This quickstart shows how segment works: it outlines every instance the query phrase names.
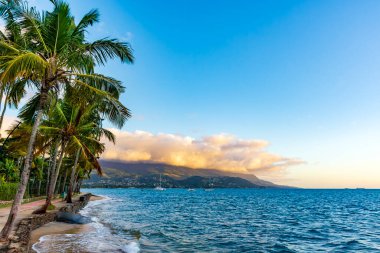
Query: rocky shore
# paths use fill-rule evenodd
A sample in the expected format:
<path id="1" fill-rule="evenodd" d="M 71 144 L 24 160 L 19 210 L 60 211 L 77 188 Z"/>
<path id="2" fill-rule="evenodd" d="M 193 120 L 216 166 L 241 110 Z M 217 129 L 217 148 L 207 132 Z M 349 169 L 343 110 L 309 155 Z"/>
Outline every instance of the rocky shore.
<path id="1" fill-rule="evenodd" d="M 92 195 L 89 193 L 87 194 L 83 194 L 76 198 L 74 202 L 70 204 L 66 204 L 62 207 L 54 211 L 50 211 L 44 214 L 34 214 L 29 217 L 22 219 L 16 226 L 15 231 L 9 239 L 8 243 L 0 247 L 0 252 L 9 253 L 23 253 L 30 252 L 32 244 L 31 239 L 32 231 L 39 228 L 44 225 L 49 223 L 55 221 L 59 212 L 73 213 L 77 213 L 81 209 L 89 202 Z"/>

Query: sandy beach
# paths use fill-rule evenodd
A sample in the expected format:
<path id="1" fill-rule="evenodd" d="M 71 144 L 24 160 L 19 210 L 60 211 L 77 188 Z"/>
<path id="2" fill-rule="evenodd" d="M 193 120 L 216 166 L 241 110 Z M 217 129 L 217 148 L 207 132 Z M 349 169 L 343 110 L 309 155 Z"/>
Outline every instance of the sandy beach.
<path id="1" fill-rule="evenodd" d="M 71 234 L 84 233 L 88 231 L 92 228 L 87 224 L 73 224 L 61 222 L 54 221 L 44 225 L 37 229 L 33 230 L 32 234 L 31 235 L 31 244 L 38 242 L 39 238 L 46 235 L 61 234 Z M 90 201 L 94 201 L 104 199 L 103 197 L 99 196 L 91 196 L 91 197 Z"/>

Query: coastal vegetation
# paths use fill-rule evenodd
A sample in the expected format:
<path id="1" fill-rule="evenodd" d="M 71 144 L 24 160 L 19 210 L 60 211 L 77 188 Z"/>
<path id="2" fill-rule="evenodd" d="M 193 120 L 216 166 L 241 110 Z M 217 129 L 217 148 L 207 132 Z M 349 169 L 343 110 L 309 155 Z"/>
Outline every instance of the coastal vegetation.
<path id="1" fill-rule="evenodd" d="M 46 196 L 46 204 L 35 212 L 42 213 L 51 208 L 51 201 L 58 194 L 67 192 L 67 202 L 71 202 L 73 193 L 79 191 L 83 180 L 95 169 L 100 176 L 103 171 L 97 159 L 105 149 L 103 140 L 107 139 L 115 143 L 115 136 L 102 126 L 104 120 L 117 127 L 121 128 L 130 116 L 130 111 L 120 102 L 120 96 L 125 90 L 120 81 L 96 72 L 96 67 L 105 65 L 108 61 L 116 59 L 123 63 L 133 63 L 134 58 L 129 43 L 115 39 L 105 38 L 93 41 L 87 40 L 88 28 L 99 22 L 99 14 L 97 10 L 91 10 L 78 21 L 70 12 L 70 7 L 65 1 L 51 0 L 52 9 L 48 11 L 39 11 L 25 2 L 13 0 L 0 0 L 0 14 L 5 26 L 0 29 L 0 130 L 3 123 L 7 108 L 20 106 L 18 119 L 3 135 L 0 141 L 0 200 L 14 199 L 7 222 L 1 232 L 0 238 L 8 238 L 14 223 L 22 200 L 27 197 Z"/>

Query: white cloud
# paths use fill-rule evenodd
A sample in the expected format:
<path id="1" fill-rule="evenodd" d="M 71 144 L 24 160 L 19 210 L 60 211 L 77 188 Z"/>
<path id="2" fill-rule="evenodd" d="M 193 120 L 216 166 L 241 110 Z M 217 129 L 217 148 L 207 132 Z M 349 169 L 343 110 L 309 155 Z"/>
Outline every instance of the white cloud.
<path id="1" fill-rule="evenodd" d="M 123 37 L 122 35 L 120 39 L 123 41 L 127 42 L 131 42 L 133 40 L 134 36 L 135 35 L 131 32 L 126 32 Z"/>
<path id="2" fill-rule="evenodd" d="M 17 119 L 17 117 L 15 116 L 5 115 L 4 118 L 2 126 L 0 133 L 1 138 L 2 137 L 7 136 L 6 130 L 7 132 L 8 128 L 9 130 L 11 126 L 16 123 Z"/>
<path id="3" fill-rule="evenodd" d="M 111 129 L 115 134 L 117 138 L 117 142 L 115 146 L 111 143 L 107 143 L 107 149 L 101 158 L 133 162 L 157 162 L 194 168 L 210 168 L 233 172 L 248 173 L 252 173 L 264 175 L 269 173 L 282 171 L 289 166 L 302 163 L 297 159 L 293 159 L 270 153 L 265 150 L 269 144 L 267 141 L 259 140 L 248 140 L 240 139 L 235 136 L 227 134 L 221 134 L 204 137 L 200 139 L 195 139 L 191 137 L 164 133 L 154 134 L 143 131 L 130 132 Z"/>
<path id="4" fill-rule="evenodd" d="M 0 19 L 0 31 L 3 32 L 5 31 L 5 22 L 4 24 L 3 20 Z"/>

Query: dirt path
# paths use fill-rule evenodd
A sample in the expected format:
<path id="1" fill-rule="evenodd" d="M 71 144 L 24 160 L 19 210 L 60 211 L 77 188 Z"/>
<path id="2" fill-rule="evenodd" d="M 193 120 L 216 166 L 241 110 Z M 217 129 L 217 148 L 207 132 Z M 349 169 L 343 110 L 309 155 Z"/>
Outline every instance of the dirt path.
<path id="1" fill-rule="evenodd" d="M 29 203 L 23 204 L 22 204 L 18 215 L 16 221 L 17 225 L 21 218 L 22 219 L 27 217 L 31 215 L 33 211 L 37 209 L 45 203 L 45 199 L 41 199 L 43 200 L 34 201 Z M 6 222 L 11 207 L 3 207 L 5 208 L 0 208 L 0 228 L 1 230 Z M 55 199 L 57 200 L 53 200 L 53 204 L 58 208 L 64 205 L 65 202 L 60 199 Z"/>

